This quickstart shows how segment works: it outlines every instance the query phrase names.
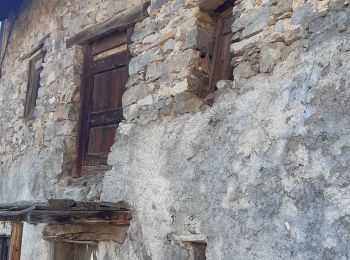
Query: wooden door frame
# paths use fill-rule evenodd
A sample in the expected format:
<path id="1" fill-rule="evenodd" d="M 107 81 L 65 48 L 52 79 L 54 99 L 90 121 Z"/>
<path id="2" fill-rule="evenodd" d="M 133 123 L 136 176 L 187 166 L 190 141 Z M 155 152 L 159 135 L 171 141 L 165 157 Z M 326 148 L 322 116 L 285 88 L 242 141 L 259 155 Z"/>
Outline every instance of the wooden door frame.
<path id="1" fill-rule="evenodd" d="M 80 88 L 80 99 L 79 110 L 78 127 L 77 136 L 76 151 L 77 153 L 75 165 L 74 177 L 82 177 L 82 170 L 84 163 L 84 156 L 87 150 L 88 144 L 87 140 L 88 132 L 87 124 L 89 113 L 89 105 L 93 96 L 93 87 L 91 87 L 93 83 L 93 75 L 90 68 L 93 59 L 92 54 L 92 47 L 93 43 L 108 36 L 109 35 L 103 35 L 100 37 L 94 37 L 93 40 L 85 42 L 83 45 L 83 59 L 82 80 Z M 115 31 L 110 34 L 126 32 L 127 36 L 127 43 L 128 47 L 131 43 L 131 37 L 133 33 L 134 29 L 134 24 L 126 29 L 121 32 L 119 31 Z M 129 59 L 130 61 L 131 55 L 128 51 Z"/>
<path id="2" fill-rule="evenodd" d="M 13 222 L 12 225 L 11 235 L 10 239 L 9 254 L 9 260 L 20 260 L 21 254 L 22 241 L 23 231 L 23 223 L 21 222 Z"/>

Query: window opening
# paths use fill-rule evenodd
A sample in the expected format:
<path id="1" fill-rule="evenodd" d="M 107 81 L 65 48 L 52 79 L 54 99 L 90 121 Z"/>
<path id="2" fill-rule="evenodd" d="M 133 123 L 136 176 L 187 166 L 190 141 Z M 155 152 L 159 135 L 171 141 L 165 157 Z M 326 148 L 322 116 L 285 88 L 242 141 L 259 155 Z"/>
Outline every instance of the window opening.
<path id="1" fill-rule="evenodd" d="M 232 80 L 233 74 L 233 69 L 231 64 L 232 56 L 230 49 L 231 42 L 232 36 L 231 26 L 233 22 L 233 17 L 232 6 L 221 13 L 219 16 L 216 33 L 216 38 L 214 47 L 213 60 L 212 64 L 213 64 L 209 82 L 211 90 L 215 90 L 216 84 L 219 80 Z"/>
<path id="2" fill-rule="evenodd" d="M 0 236 L 0 260 L 8 260 L 8 256 L 10 241 L 10 237 L 8 236 Z"/>
<path id="3" fill-rule="evenodd" d="M 55 242 L 54 243 L 54 260 L 68 260 L 66 259 L 73 260 L 97 260 L 97 252 L 98 248 L 97 244 L 90 244 L 72 243 L 57 241 Z"/>
<path id="4" fill-rule="evenodd" d="M 231 30 L 231 26 L 234 20 L 232 7 L 232 3 L 228 3 L 231 5 L 228 9 L 227 4 L 226 4 L 218 8 L 216 12 L 218 15 L 218 19 L 217 26 L 215 34 L 215 41 L 214 45 L 213 56 L 211 57 L 204 53 L 202 55 L 203 65 L 205 69 L 209 75 L 209 84 L 208 88 L 202 90 L 199 95 L 204 98 L 209 94 L 216 90 L 216 85 L 219 80 L 233 80 L 233 68 L 231 64 L 232 59 L 232 55 L 230 51 L 230 47 L 232 39 L 233 34 Z"/>
<path id="5" fill-rule="evenodd" d="M 36 101 L 38 97 L 38 91 L 40 87 L 40 73 L 42 72 L 43 68 L 42 64 L 44 60 L 45 53 L 41 48 L 38 53 L 30 60 L 29 69 L 29 73 L 27 90 L 25 104 L 24 113 L 24 117 L 28 119 L 32 118 L 34 116 L 34 112 L 36 105 Z"/>

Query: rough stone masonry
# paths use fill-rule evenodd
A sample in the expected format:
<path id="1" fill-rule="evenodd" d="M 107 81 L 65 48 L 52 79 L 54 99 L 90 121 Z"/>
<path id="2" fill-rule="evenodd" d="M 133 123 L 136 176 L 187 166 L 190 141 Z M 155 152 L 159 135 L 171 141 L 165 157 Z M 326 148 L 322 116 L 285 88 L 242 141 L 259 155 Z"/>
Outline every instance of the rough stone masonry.
<path id="1" fill-rule="evenodd" d="M 23 200 L 44 201 L 50 198 L 67 198 L 83 201 L 126 202 L 134 215 L 124 245 L 111 242 L 98 244 L 98 259 L 145 260 L 166 260 L 193 259 L 186 244 L 200 239 L 206 243 L 206 260 L 261 259 L 350 259 L 350 9 L 348 0 L 236 0 L 233 7 L 234 21 L 231 27 L 233 34 L 231 47 L 234 81 L 218 81 L 213 105 L 209 104 L 198 93 L 208 82 L 208 73 L 203 66 L 202 53 L 212 54 L 217 20 L 213 12 L 224 0 L 152 0 L 146 17 L 135 25 L 130 51 L 133 56 L 129 65 L 129 77 L 123 97 L 124 121 L 120 126 L 107 162 L 113 168 L 103 174 L 72 179 L 75 150 L 83 58 L 80 45 L 66 48 L 66 40 L 84 29 L 102 22 L 140 4 L 137 0 L 35 0 L 26 2 L 17 18 L 5 57 L 0 87 L 0 202 L 10 203 Z M 29 121 L 22 119 L 28 79 L 28 60 L 26 56 L 48 33 L 44 45 L 46 51 L 34 119 Z M 52 260 L 52 244 L 41 238 L 42 225 L 24 225 L 22 259 Z M 0 227 L 0 235 L 9 231 Z"/>

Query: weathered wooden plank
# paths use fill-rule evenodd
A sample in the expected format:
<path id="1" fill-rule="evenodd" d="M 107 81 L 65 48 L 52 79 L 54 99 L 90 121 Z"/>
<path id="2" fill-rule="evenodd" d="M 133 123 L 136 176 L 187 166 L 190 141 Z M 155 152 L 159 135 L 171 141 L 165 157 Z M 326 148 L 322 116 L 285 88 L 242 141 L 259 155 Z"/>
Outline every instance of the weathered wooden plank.
<path id="1" fill-rule="evenodd" d="M 125 239 L 129 225 L 115 225 L 115 223 L 81 223 L 79 224 L 66 224 L 60 225 L 56 224 L 52 224 L 45 226 L 42 233 L 44 239 L 49 240 L 55 241 L 78 242 L 86 242 L 95 241 L 93 242 L 102 241 L 114 241 L 119 243 L 123 243 Z"/>
<path id="2" fill-rule="evenodd" d="M 68 49 L 74 45 L 81 44 L 95 40 L 102 37 L 115 31 L 122 31 L 132 26 L 143 19 L 148 16 L 147 9 L 151 2 L 149 1 L 139 6 L 122 12 L 118 15 L 104 22 L 86 29 L 66 40 L 66 45 Z"/>
<path id="3" fill-rule="evenodd" d="M 92 55 L 96 55 L 102 53 L 106 51 L 114 48 L 117 46 L 124 45 L 122 44 L 127 44 L 127 33 L 122 33 L 120 34 L 113 34 L 108 37 L 103 38 L 98 40 L 93 44 L 92 49 Z"/>
<path id="4" fill-rule="evenodd" d="M 123 116 L 123 112 L 122 108 L 118 108 L 118 109 L 107 110 L 107 111 L 91 113 L 90 116 L 89 122 L 90 126 L 104 125 L 109 124 L 114 124 L 119 123 L 124 119 Z"/>
<path id="5" fill-rule="evenodd" d="M 32 210 L 25 215 L 25 221 L 30 224 L 37 224 L 41 223 L 54 224 L 65 224 L 80 223 L 108 222 L 112 222 L 119 225 L 128 225 L 132 217 L 131 213 L 128 211 L 115 210 L 105 211 L 48 211 Z"/>
<path id="6" fill-rule="evenodd" d="M 92 73 L 99 73 L 120 67 L 127 66 L 129 62 L 129 53 L 128 51 L 124 51 L 115 55 L 109 56 L 103 59 L 98 59 L 100 60 L 93 61 L 90 68 Z"/>
<path id="7" fill-rule="evenodd" d="M 22 238 L 23 228 L 23 224 L 20 222 L 14 222 L 16 223 L 12 223 L 12 227 L 10 244 L 9 251 L 9 259 L 12 260 L 20 260 L 21 250 Z"/>
<path id="8" fill-rule="evenodd" d="M 46 34 L 39 42 L 37 42 L 35 46 L 33 46 L 29 52 L 24 54 L 20 57 L 20 60 L 24 60 L 29 58 L 31 57 L 41 49 L 44 47 L 44 44 L 46 40 L 50 38 L 50 33 Z"/>
<path id="9" fill-rule="evenodd" d="M 37 201 L 30 202 L 28 201 L 17 201 L 19 202 L 10 203 L 6 203 L 0 204 L 0 211 L 3 210 L 19 210 L 35 207 L 35 209 L 41 209 L 39 208 L 45 209 L 48 207 L 48 203 L 47 202 Z"/>
<path id="10" fill-rule="evenodd" d="M 53 210 L 68 210 L 72 207 L 76 205 L 76 204 L 75 200 L 69 199 L 50 199 L 48 200 L 49 206 L 48 204 L 48 209 Z"/>

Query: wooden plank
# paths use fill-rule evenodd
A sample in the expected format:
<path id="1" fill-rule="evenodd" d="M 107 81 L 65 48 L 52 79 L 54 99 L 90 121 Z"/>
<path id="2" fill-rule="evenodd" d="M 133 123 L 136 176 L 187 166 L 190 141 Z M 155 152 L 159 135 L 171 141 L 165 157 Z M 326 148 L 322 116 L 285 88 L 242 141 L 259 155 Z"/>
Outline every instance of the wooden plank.
<path id="1" fill-rule="evenodd" d="M 44 60 L 45 53 L 42 49 L 37 55 L 32 58 L 30 62 L 29 75 L 25 104 L 24 113 L 24 117 L 26 118 L 30 117 L 36 105 L 36 101 L 38 94 L 38 90 L 40 86 L 40 74 L 43 69 L 42 64 L 43 58 Z"/>
<path id="2" fill-rule="evenodd" d="M 21 250 L 22 238 L 23 228 L 23 224 L 20 222 L 14 222 L 16 223 L 12 223 L 12 227 L 10 243 L 9 252 L 9 259 L 12 260 L 20 260 Z"/>
<path id="3" fill-rule="evenodd" d="M 93 61 L 90 68 L 92 73 L 99 73 L 121 67 L 127 66 L 129 62 L 129 51 L 125 51 L 111 56 L 107 56 L 107 57 L 103 59 L 99 59 L 95 61 Z"/>
<path id="4" fill-rule="evenodd" d="M 81 44 L 88 42 L 91 42 L 97 39 L 116 31 L 123 31 L 132 26 L 136 23 L 142 20 L 148 16 L 147 8 L 149 7 L 151 1 L 147 1 L 141 5 L 131 9 L 124 11 L 112 18 L 106 21 L 99 24 L 86 29 L 75 35 L 66 40 L 66 45 L 68 49 L 74 45 Z"/>
<path id="5" fill-rule="evenodd" d="M 129 225 L 117 225 L 114 223 L 80 223 L 78 224 L 52 224 L 45 226 L 42 233 L 45 240 L 58 241 L 74 242 L 105 241 L 114 241 L 122 244 L 125 240 L 126 235 Z"/>
<path id="6" fill-rule="evenodd" d="M 216 83 L 220 80 L 231 80 L 233 76 L 233 69 L 231 63 L 230 42 L 231 44 L 232 34 L 230 27 L 233 21 L 232 7 L 229 7 L 228 9 L 221 13 L 218 22 L 214 50 L 210 76 L 209 79 L 209 89 L 205 90 L 201 94 L 202 97 L 204 97 L 208 94 L 214 92 L 216 87 Z"/>
<path id="7" fill-rule="evenodd" d="M 48 207 L 48 203 L 47 202 L 37 201 L 30 202 L 28 201 L 17 201 L 19 202 L 10 203 L 6 203 L 0 204 L 0 211 L 3 210 L 20 210 L 29 208 L 33 207 L 36 209 L 44 208 L 42 209 L 44 209 Z"/>
<path id="8" fill-rule="evenodd" d="M 113 48 L 100 53 L 93 56 L 93 61 L 100 60 L 98 59 L 103 59 L 109 56 L 121 53 L 127 51 L 128 51 L 128 46 L 127 44 L 123 44 Z"/>
<path id="9" fill-rule="evenodd" d="M 221 16 L 218 21 L 216 35 L 216 39 L 213 54 L 212 64 L 211 67 L 212 69 L 210 73 L 209 80 L 209 88 L 201 93 L 200 92 L 200 96 L 204 98 L 206 95 L 214 91 L 216 82 L 215 81 L 215 75 L 216 71 L 215 66 L 217 66 L 220 55 L 221 50 L 220 48 L 221 38 L 221 34 L 224 24 L 224 20 Z"/>
<path id="10" fill-rule="evenodd" d="M 102 165 L 106 165 L 107 163 L 108 155 L 106 154 L 93 154 L 87 153 L 84 158 L 85 160 L 85 165 L 90 166 Z"/>
<path id="11" fill-rule="evenodd" d="M 20 57 L 20 60 L 24 60 L 29 58 L 33 56 L 33 55 L 44 47 L 44 44 L 46 40 L 50 38 L 50 33 L 46 34 L 39 42 L 37 42 L 35 46 L 33 46 L 29 52 L 24 54 Z"/>
<path id="12" fill-rule="evenodd" d="M 25 221 L 30 224 L 48 223 L 49 224 L 67 224 L 78 223 L 103 222 L 113 222 L 119 225 L 128 225 L 132 217 L 131 213 L 128 211 L 115 210 L 105 211 L 48 211 L 32 210 L 27 213 Z"/>
<path id="13" fill-rule="evenodd" d="M 95 112 L 90 114 L 89 123 L 90 126 L 94 126 L 110 124 L 115 124 L 120 123 L 123 119 L 123 112 L 122 108 L 118 108 L 120 109 L 106 110 L 108 111 L 99 112 Z"/>
<path id="14" fill-rule="evenodd" d="M 125 32 L 126 33 L 114 34 L 113 34 L 109 36 L 98 40 L 93 44 L 92 49 L 92 55 L 96 55 L 106 51 L 112 49 L 116 47 L 127 43 L 127 33 Z"/>
<path id="15" fill-rule="evenodd" d="M 48 208 L 50 210 L 68 210 L 74 206 L 76 205 L 76 204 L 75 200 L 69 199 L 49 199 L 48 202 L 49 203 Z"/>
<path id="16" fill-rule="evenodd" d="M 95 156 L 97 160 L 97 161 L 101 159 L 104 163 L 102 164 L 105 164 L 107 157 L 108 159 L 108 154 L 110 150 L 110 148 L 114 141 L 116 126 L 114 125 L 104 125 L 106 126 L 102 126 L 94 127 L 90 128 L 89 145 L 87 153 L 85 157 L 85 161 L 91 160 L 95 160 Z M 87 156 L 92 155 L 89 157 Z"/>
<path id="17" fill-rule="evenodd" d="M 90 71 L 90 66 L 92 57 L 91 53 L 91 49 L 89 45 L 85 44 L 83 48 L 83 54 L 84 58 L 83 65 L 83 69 L 82 84 L 80 87 L 80 104 L 78 124 L 77 151 L 77 158 L 75 163 L 76 167 L 75 176 L 77 177 L 81 176 L 82 170 L 83 159 L 86 147 L 87 147 L 85 141 L 88 134 L 87 129 L 88 131 L 87 125 L 89 100 L 90 92 L 89 94 L 91 82 L 93 81 L 93 75 Z"/>

